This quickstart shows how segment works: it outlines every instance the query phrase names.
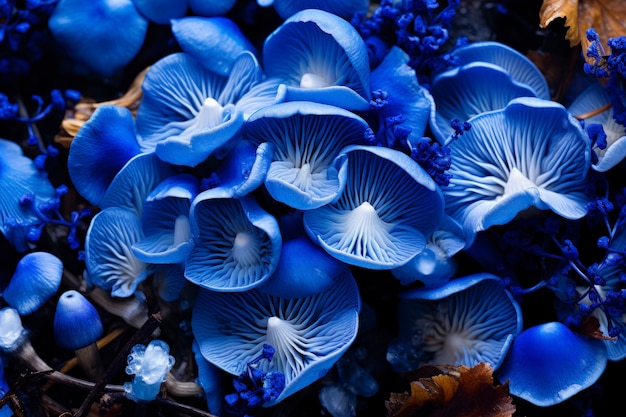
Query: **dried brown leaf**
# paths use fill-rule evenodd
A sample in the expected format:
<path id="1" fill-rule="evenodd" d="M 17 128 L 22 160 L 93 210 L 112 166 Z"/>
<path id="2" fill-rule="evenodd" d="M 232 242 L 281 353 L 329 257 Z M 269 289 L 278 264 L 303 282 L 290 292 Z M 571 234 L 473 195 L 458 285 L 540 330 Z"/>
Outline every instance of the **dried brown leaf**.
<path id="1" fill-rule="evenodd" d="M 419 379 L 411 383 L 411 393 L 392 394 L 386 405 L 389 417 L 413 417 L 418 415 L 422 417 L 511 417 L 516 410 L 509 395 L 508 382 L 502 385 L 494 386 L 492 367 L 485 363 L 481 363 L 471 368 L 463 366 L 456 367 L 454 372 L 447 367 L 440 369 L 445 373 Z M 426 370 L 427 375 L 437 368 L 431 367 Z"/>
<path id="2" fill-rule="evenodd" d="M 558 18 L 564 18 L 567 29 L 566 37 L 572 47 L 581 44 L 582 51 L 586 51 L 589 45 L 586 35 L 588 29 L 593 28 L 597 31 L 605 50 L 606 55 L 610 55 L 610 49 L 607 44 L 608 39 L 626 35 L 626 8 L 623 0 L 544 0 L 540 12 L 540 25 L 543 29 L 554 20 Z"/>
<path id="3" fill-rule="evenodd" d="M 580 43 L 580 40 L 578 26 L 578 0 L 544 0 L 539 12 L 540 22 L 540 27 L 545 28 L 554 20 L 560 18 L 565 18 L 565 25 L 568 29 L 566 35 L 566 39 L 570 41 L 570 45 L 574 46 Z"/>

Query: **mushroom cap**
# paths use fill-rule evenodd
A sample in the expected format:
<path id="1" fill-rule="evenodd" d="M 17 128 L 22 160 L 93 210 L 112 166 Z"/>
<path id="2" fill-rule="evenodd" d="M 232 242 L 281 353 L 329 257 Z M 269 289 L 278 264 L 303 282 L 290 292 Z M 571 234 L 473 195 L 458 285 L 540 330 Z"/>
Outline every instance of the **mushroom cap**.
<path id="1" fill-rule="evenodd" d="M 357 335 L 360 304 L 359 290 L 351 274 L 347 273 L 339 279 L 326 291 L 307 297 L 288 299 L 267 295 L 256 289 L 243 292 L 221 293 L 201 289 L 198 295 L 192 315 L 192 329 L 203 357 L 216 366 L 233 375 L 240 375 L 246 368 L 246 364 L 258 356 L 266 343 L 274 347 L 275 353 L 270 363 L 263 361 L 257 364 L 267 372 L 281 371 L 285 377 L 285 388 L 278 398 L 263 405 L 271 406 L 322 377 L 351 345 Z"/>
<path id="2" fill-rule="evenodd" d="M 145 262 L 159 264 L 167 264 L 183 262 L 193 246 L 193 241 L 188 217 L 191 202 L 198 192 L 198 180 L 190 174 L 177 174 L 162 181 L 148 196 L 143 206 L 142 219 L 142 227 L 144 234 L 144 238 L 134 244 L 132 248 L 136 257 Z"/>
<path id="3" fill-rule="evenodd" d="M 139 12 L 147 19 L 152 22 L 162 25 L 169 24 L 171 20 L 183 17 L 187 13 L 188 5 L 188 0 L 133 0 L 133 3 Z"/>
<path id="4" fill-rule="evenodd" d="M 320 99 L 324 104 L 334 104 L 343 108 L 365 110 L 369 109 L 370 91 L 370 73 L 368 53 L 364 41 L 354 27 L 348 22 L 340 17 L 322 10 L 314 9 L 306 9 L 294 14 L 266 38 L 263 48 L 263 59 L 266 75 L 270 78 L 276 77 L 282 79 L 286 88 L 297 95 L 289 100 L 304 100 L 315 101 L 313 97 Z"/>
<path id="5" fill-rule="evenodd" d="M 312 241 L 305 234 L 288 240 L 283 240 L 281 254 L 277 267 L 269 279 L 260 286 L 260 290 L 267 294 L 288 299 L 309 296 L 326 290 L 332 286 L 335 280 L 344 275 L 348 269 L 348 265 L 331 256 Z"/>
<path id="6" fill-rule="evenodd" d="M 430 92 L 436 104 L 436 114 L 433 125 L 431 118 L 431 128 L 435 136 L 440 143 L 446 143 L 454 132 L 450 124 L 453 119 L 457 119 L 463 122 L 482 113 L 502 109 L 513 99 L 517 97 L 535 97 L 535 92 L 527 85 L 517 82 L 506 71 L 495 65 L 482 62 L 473 62 L 447 71 L 440 74 L 433 80 Z"/>
<path id="7" fill-rule="evenodd" d="M 140 219 L 134 211 L 119 207 L 111 207 L 102 210 L 94 216 L 89 226 L 85 240 L 85 257 L 86 269 L 91 283 L 105 290 L 111 290 L 112 297 L 128 297 L 134 293 L 139 283 L 146 279 L 151 269 L 147 264 L 137 258 L 132 251 L 132 246 L 143 238 L 143 234 Z"/>
<path id="8" fill-rule="evenodd" d="M 20 315 L 27 315 L 38 309 L 56 293 L 60 285 L 63 271 L 63 264 L 61 260 L 53 254 L 41 251 L 28 253 L 19 260 L 10 282 L 4 290 L 3 297 L 7 303 L 18 311 Z"/>
<path id="9" fill-rule="evenodd" d="M 142 139 L 141 143 L 146 151 L 154 150 L 162 160 L 176 165 L 195 166 L 202 162 L 218 149 L 236 136 L 243 124 L 245 114 L 235 107 L 240 98 L 261 80 L 261 72 L 259 64 L 250 52 L 244 51 L 234 58 L 228 75 L 210 71 L 190 55 L 185 53 L 174 53 L 163 58 L 149 68 L 142 86 L 143 92 L 142 102 L 137 113 L 137 130 Z"/>
<path id="10" fill-rule="evenodd" d="M 193 57 L 208 70 L 224 76 L 228 75 L 237 56 L 244 51 L 250 51 L 256 56 L 256 49 L 233 20 L 223 16 L 208 17 L 194 16 L 187 16 L 172 20 L 171 25 L 173 34 L 183 51 Z"/>
<path id="11" fill-rule="evenodd" d="M 503 364 L 495 373 L 502 382 L 508 380 L 510 393 L 539 406 L 548 407 L 562 402 L 595 383 L 604 371 L 607 363 L 605 347 L 601 341 L 575 333 L 561 322 L 548 322 L 524 330 L 515 340 Z"/>
<path id="12" fill-rule="evenodd" d="M 283 0 L 273 0 L 273 7 L 282 19 L 287 19 L 297 12 L 306 9 L 321 9 L 341 17 L 349 21 L 353 17 L 355 13 L 362 13 L 363 15 L 367 14 L 370 1 L 368 0 Z"/>
<path id="13" fill-rule="evenodd" d="M 498 66 L 505 70 L 516 81 L 527 85 L 534 90 L 536 96 L 542 99 L 549 100 L 551 98 L 546 79 L 538 68 L 530 59 L 514 49 L 502 43 L 491 41 L 482 41 L 478 42 L 473 42 L 455 49 L 451 51 L 451 55 L 459 59 L 459 65 L 464 65 L 473 62 L 479 61 L 493 64 Z"/>
<path id="14" fill-rule="evenodd" d="M 69 54 L 77 62 L 94 72 L 106 77 L 112 76 L 119 72 L 132 60 L 142 47 L 148 28 L 148 20 L 142 16 L 136 8 L 132 0 L 94 0 L 90 1 L 76 0 L 60 0 L 56 6 L 48 21 L 48 25 L 53 37 Z"/>
<path id="15" fill-rule="evenodd" d="M 68 290 L 63 293 L 58 300 L 53 321 L 54 334 L 57 345 L 64 349 L 73 350 L 78 350 L 94 343 L 103 335 L 103 327 L 99 314 L 94 306 L 81 294 L 75 290 Z"/>
<path id="16" fill-rule="evenodd" d="M 495 370 L 500 366 L 513 340 L 522 330 L 522 319 L 521 308 L 508 291 L 505 290 L 499 278 L 486 272 L 454 279 L 438 287 L 426 287 L 408 291 L 402 294 L 398 309 L 399 319 L 400 339 L 412 344 L 418 351 L 422 352 L 422 364 L 444 363 L 471 367 L 480 362 L 488 362 Z"/>
<path id="17" fill-rule="evenodd" d="M 185 262 L 185 278 L 202 287 L 216 291 L 244 291 L 260 285 L 269 278 L 276 268 L 280 255 L 282 242 L 278 224 L 275 218 L 263 210 L 252 196 L 246 196 L 239 199 L 234 199 L 224 195 L 222 190 L 214 189 L 201 192 L 192 203 L 190 215 L 191 227 L 195 242 L 194 246 Z"/>
<path id="18" fill-rule="evenodd" d="M 607 145 L 605 149 L 600 149 L 597 145 L 592 148 L 598 158 L 598 162 L 593 164 L 592 168 L 600 172 L 605 172 L 619 164 L 626 156 L 626 127 L 616 122 L 613 116 L 613 106 L 610 106 L 607 110 L 584 119 L 585 126 L 589 127 L 593 123 L 601 124 L 606 136 Z M 611 102 L 609 95 L 602 84 L 595 79 L 594 82 L 581 93 L 567 108 L 570 113 L 576 117 L 589 113 L 593 113 Z"/>
<path id="19" fill-rule="evenodd" d="M 451 184 L 443 189 L 446 202 L 446 213 L 462 224 L 469 242 L 473 241 L 477 232 L 485 230 L 494 225 L 506 224 L 522 211 L 528 208 L 549 209 L 566 219 L 578 219 L 585 215 L 587 199 L 585 192 L 587 174 L 590 166 L 590 144 L 579 123 L 559 103 L 528 97 L 513 99 L 504 109 L 482 114 L 470 119 L 471 129 L 463 134 L 463 139 L 450 143 L 451 157 L 454 162 L 448 173 L 452 175 Z"/>
<path id="20" fill-rule="evenodd" d="M 244 137 L 256 145 L 269 142 L 274 145 L 274 160 L 270 165 L 265 180 L 265 186 L 273 198 L 294 208 L 307 210 L 320 207 L 336 199 L 344 187 L 346 158 L 341 155 L 341 149 L 350 144 L 363 143 L 365 131 L 368 127 L 367 123 L 357 115 L 337 107 L 311 102 L 290 102 L 269 106 L 254 113 L 248 120 L 244 129 Z"/>
<path id="21" fill-rule="evenodd" d="M 93 114 L 80 129 L 72 141 L 68 158 L 68 170 L 73 183 L 79 193 L 93 205 L 100 205 L 108 188 L 115 177 L 128 161 L 140 152 L 136 134 L 133 115 L 127 108 L 113 105 L 104 105 L 97 108 Z"/>
<path id="22" fill-rule="evenodd" d="M 407 140 L 417 140 L 423 137 L 430 120 L 436 117 L 436 109 L 433 97 L 429 91 L 419 84 L 414 70 L 408 65 L 409 57 L 401 48 L 394 46 L 386 55 L 381 63 L 371 72 L 371 91 L 382 90 L 388 94 L 386 106 L 379 113 L 380 123 L 384 124 L 384 117 L 402 115 L 404 119 L 403 126 L 410 126 L 410 132 Z"/>
<path id="23" fill-rule="evenodd" d="M 427 237 L 438 227 L 443 215 L 443 198 L 440 190 L 431 177 L 414 161 L 402 152 L 388 148 L 352 145 L 345 148 L 342 152 L 348 159 L 346 186 L 338 198 L 330 204 L 304 212 L 304 224 L 307 234 L 331 255 L 349 264 L 372 269 L 391 269 L 401 266 L 424 249 Z"/>
<path id="24" fill-rule="evenodd" d="M 34 214 L 20 206 L 20 199 L 25 195 L 35 195 L 37 200 L 33 203 L 38 205 L 38 201 L 46 201 L 55 197 L 55 190 L 48 179 L 45 171 L 39 171 L 31 159 L 25 156 L 21 148 L 17 143 L 4 139 L 0 139 L 0 187 L 3 191 L 0 195 L 0 230 L 15 249 L 19 252 L 23 252 L 30 248 L 27 236 L 29 227 L 20 227 L 20 225 L 38 224 L 40 221 Z M 10 223 L 17 223 L 17 227 L 11 227 Z"/>

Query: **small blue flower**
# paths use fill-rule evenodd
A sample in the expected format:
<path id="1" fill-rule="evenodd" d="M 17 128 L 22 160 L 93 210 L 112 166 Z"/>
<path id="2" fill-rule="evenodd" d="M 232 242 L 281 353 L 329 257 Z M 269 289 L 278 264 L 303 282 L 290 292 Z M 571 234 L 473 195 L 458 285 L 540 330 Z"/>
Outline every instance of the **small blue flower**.
<path id="1" fill-rule="evenodd" d="M 592 168 L 603 173 L 614 167 L 626 158 L 626 127 L 616 122 L 614 115 L 614 107 L 609 105 L 611 101 L 610 96 L 601 84 L 595 81 L 583 91 L 567 108 L 569 112 L 577 118 L 584 117 L 584 122 L 591 140 L 593 141 L 592 148 L 598 160 L 593 163 Z M 593 134 L 593 130 L 601 129 L 599 133 Z"/>

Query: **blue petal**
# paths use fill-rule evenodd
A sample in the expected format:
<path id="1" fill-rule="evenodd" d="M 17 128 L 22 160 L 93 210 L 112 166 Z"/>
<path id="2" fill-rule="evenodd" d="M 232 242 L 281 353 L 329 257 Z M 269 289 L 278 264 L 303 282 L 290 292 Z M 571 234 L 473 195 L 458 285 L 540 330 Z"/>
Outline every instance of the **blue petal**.
<path id="1" fill-rule="evenodd" d="M 297 12 L 306 9 L 321 9 L 341 17 L 349 21 L 353 17 L 355 13 L 367 14 L 370 0 L 274 0 L 273 5 L 277 13 L 282 19 L 286 19 Z"/>
<path id="2" fill-rule="evenodd" d="M 364 142 L 364 134 L 368 126 L 364 120 L 354 114 L 339 108 L 311 102 L 280 103 L 263 109 L 250 116 L 244 130 L 244 137 L 255 144 L 270 142 L 275 145 L 274 160 L 271 164 L 265 182 L 268 191 L 273 198 L 294 208 L 306 210 L 320 207 L 334 200 L 341 191 L 345 180 L 346 157 L 340 157 L 340 151 L 346 145 Z"/>
<path id="3" fill-rule="evenodd" d="M 264 181 L 268 170 L 273 159 L 274 147 L 272 143 L 262 143 L 257 147 L 247 140 L 240 140 L 237 145 L 229 154 L 215 172 L 219 181 L 217 188 L 224 190 L 224 195 L 228 197 L 239 198 L 248 194 L 259 187 Z"/>
<path id="4" fill-rule="evenodd" d="M 431 88 L 431 93 L 436 104 L 436 121 L 433 125 L 431 118 L 431 128 L 435 136 L 440 143 L 444 143 L 455 130 L 449 125 L 454 118 L 463 122 L 476 115 L 486 112 L 504 108 L 509 101 L 517 97 L 534 97 L 536 93 L 529 87 L 514 81 L 509 74 L 495 65 L 484 63 L 472 63 L 442 73 L 434 79 Z"/>
<path id="5" fill-rule="evenodd" d="M 273 274 L 259 289 L 269 295 L 290 299 L 310 296 L 328 290 L 337 279 L 348 272 L 348 265 L 330 256 L 306 236 L 301 236 L 290 240 L 283 241 L 281 255 L 277 268 Z"/>
<path id="6" fill-rule="evenodd" d="M 123 69 L 136 56 L 143 44 L 149 23 L 136 9 L 132 0 L 94 0 L 90 1 L 76 0 L 63 0 L 58 2 L 48 22 L 51 33 L 55 39 L 71 57 L 94 72 L 107 77 L 114 75 Z"/>
<path id="7" fill-rule="evenodd" d="M 549 209 L 568 219 L 578 219 L 586 213 L 586 178 L 590 165 L 590 145 L 578 122 L 559 104 L 534 98 L 520 98 L 514 100 L 503 110 L 482 114 L 470 120 L 472 127 L 463 137 L 450 145 L 451 155 L 454 162 L 448 173 L 452 175 L 450 185 L 443 190 L 446 200 L 446 212 L 464 226 L 470 240 L 475 233 L 494 225 L 507 223 L 523 210 L 532 206 L 542 209 Z"/>
<path id="8" fill-rule="evenodd" d="M 0 139 L 0 190 L 0 229 L 10 243 L 19 253 L 29 249 L 29 243 L 27 238 L 29 226 L 40 222 L 36 215 L 26 208 L 21 207 L 20 200 L 25 195 L 36 195 L 35 205 L 43 201 L 47 201 L 55 197 L 55 191 L 48 179 L 45 171 L 39 171 L 31 159 L 23 155 L 21 147 L 12 141 Z"/>
<path id="9" fill-rule="evenodd" d="M 101 208 L 114 207 L 121 207 L 135 212 L 137 216 L 141 216 L 144 202 L 147 197 L 158 184 L 175 173 L 171 166 L 162 161 L 154 154 L 138 154 L 130 160 L 126 164 L 115 177 L 111 183 L 100 205 Z"/>
<path id="10" fill-rule="evenodd" d="M 399 337 L 422 354 L 422 365 L 445 363 L 470 367 L 482 362 L 489 363 L 494 369 L 498 369 L 515 337 L 522 331 L 522 315 L 520 307 L 496 276 L 485 273 L 481 273 L 452 280 L 440 287 L 417 289 L 402 294 L 399 306 Z"/>
<path id="11" fill-rule="evenodd" d="M 218 197 L 214 190 L 208 190 L 198 195 L 192 204 L 191 213 L 191 225 L 195 241 L 195 245 L 186 261 L 185 274 L 186 278 L 199 286 L 216 291 L 243 291 L 256 287 L 269 278 L 276 268 L 280 256 L 281 240 L 278 225 L 274 217 L 264 211 L 252 197 L 248 196 L 238 199 Z"/>
<path id="12" fill-rule="evenodd" d="M 225 17 L 210 17 L 189 16 L 179 19 L 174 19 L 171 24 L 173 34 L 182 50 L 197 60 L 208 70 L 224 76 L 228 75 L 237 56 L 244 51 L 250 51 L 256 55 L 256 49 L 243 33 L 234 21 Z"/>
<path id="13" fill-rule="evenodd" d="M 352 145 L 343 150 L 348 159 L 346 186 L 340 197 L 333 203 L 304 213 L 304 225 L 309 236 L 333 256 L 342 261 L 354 265 L 374 269 L 391 269 L 403 265 L 422 250 L 426 244 L 426 239 L 438 226 L 443 214 L 443 200 L 441 192 L 430 176 L 413 160 L 401 152 L 387 148 Z"/>
<path id="14" fill-rule="evenodd" d="M 183 262 L 193 246 L 193 242 L 189 219 L 189 211 L 192 199 L 196 196 L 199 187 L 197 179 L 189 174 L 180 174 L 169 178 L 161 182 L 147 198 L 144 204 L 142 218 L 143 231 L 145 237 L 131 246 L 136 257 L 146 263 L 163 264 Z"/>
<path id="15" fill-rule="evenodd" d="M 123 107 L 109 105 L 105 105 L 98 108 L 77 133 L 71 144 L 68 159 L 68 170 L 73 183 L 79 193 L 92 204 L 97 206 L 101 204 L 107 189 L 115 176 L 128 161 L 140 152 L 135 129 L 134 119 L 131 111 Z"/>
<path id="16" fill-rule="evenodd" d="M 184 276 L 184 266 L 181 262 L 176 264 L 162 265 L 158 265 L 155 269 L 153 280 L 153 285 L 158 291 L 159 297 L 166 302 L 174 302 L 178 300 L 183 289 L 188 282 Z"/>
<path id="17" fill-rule="evenodd" d="M 133 0 L 134 5 L 142 15 L 152 22 L 163 25 L 170 23 L 170 20 L 183 17 L 187 13 L 188 5 L 188 0 Z"/>
<path id="18" fill-rule="evenodd" d="M 140 283 L 145 280 L 151 271 L 151 267 L 138 259 L 133 253 L 131 246 L 143 238 L 140 220 L 134 211 L 117 207 L 110 207 L 99 212 L 92 220 L 85 239 L 85 260 L 87 273 L 92 284 L 106 290 L 111 290 L 112 297 L 127 297 L 132 295 Z"/>
<path id="19" fill-rule="evenodd" d="M 557 322 L 549 322 L 526 329 L 515 340 L 505 361 L 497 372 L 498 378 L 503 381 L 509 380 L 510 393 L 539 406 L 548 407 L 562 402 L 595 383 L 605 370 L 606 364 L 606 350 L 601 341 L 577 334 L 561 323 Z"/>
<path id="20" fill-rule="evenodd" d="M 4 290 L 3 295 L 4 300 L 12 307 L 16 309 L 22 316 L 30 314 L 40 307 L 56 293 L 61 283 L 63 268 L 63 263 L 56 256 L 46 252 L 31 252 L 20 259 L 18 263 L 15 271 L 8 285 Z"/>
<path id="21" fill-rule="evenodd" d="M 189 4 L 192 12 L 197 15 L 206 17 L 222 15 L 230 11 L 236 2 L 236 0 L 189 0 Z"/>
<path id="22" fill-rule="evenodd" d="M 411 130 L 409 138 L 418 139 L 422 138 L 430 120 L 435 117 L 435 102 L 428 90 L 418 84 L 415 71 L 407 65 L 409 57 L 403 50 L 397 47 L 393 47 L 376 69 L 371 73 L 371 90 L 385 90 L 388 94 L 388 103 L 380 114 L 381 120 L 388 116 L 402 115 L 405 119 L 404 126 L 409 126 Z"/>
<path id="23" fill-rule="evenodd" d="M 358 317 L 361 303 L 358 288 L 354 279 L 350 274 L 346 274 L 326 291 L 307 297 L 288 300 L 264 294 L 257 289 L 243 292 L 223 293 L 200 290 L 192 315 L 192 328 L 203 357 L 225 371 L 235 375 L 241 374 L 246 368 L 246 364 L 259 355 L 265 342 L 271 344 L 276 350 L 270 364 L 260 363 L 267 372 L 281 371 L 285 376 L 285 388 L 276 400 L 263 405 L 270 407 L 322 377 L 345 352 L 355 339 L 358 328 Z"/>
<path id="24" fill-rule="evenodd" d="M 508 46 L 498 42 L 486 41 L 476 42 L 463 46 L 452 51 L 451 56 L 459 58 L 459 65 L 463 65 L 477 61 L 490 63 L 501 67 L 512 76 L 515 81 L 525 84 L 534 90 L 536 96 L 547 100 L 551 99 L 546 79 L 541 72 L 531 60 L 514 49 Z"/>
<path id="25" fill-rule="evenodd" d="M 281 78 L 288 86 L 311 88 L 315 89 L 332 86 L 347 86 L 369 102 L 370 98 L 370 75 L 369 60 L 365 44 L 355 28 L 342 18 L 322 10 L 306 9 L 293 15 L 271 34 L 266 39 L 263 50 L 263 60 L 267 76 Z M 307 44 L 307 49 L 301 46 Z"/>
<path id="26" fill-rule="evenodd" d="M 368 101 L 349 87 L 341 86 L 331 86 L 320 88 L 314 88 L 308 87 L 306 88 L 291 86 L 282 83 L 277 90 L 275 101 L 276 103 L 289 102 L 308 101 L 330 105 L 353 111 L 365 111 L 370 110 L 370 105 Z"/>

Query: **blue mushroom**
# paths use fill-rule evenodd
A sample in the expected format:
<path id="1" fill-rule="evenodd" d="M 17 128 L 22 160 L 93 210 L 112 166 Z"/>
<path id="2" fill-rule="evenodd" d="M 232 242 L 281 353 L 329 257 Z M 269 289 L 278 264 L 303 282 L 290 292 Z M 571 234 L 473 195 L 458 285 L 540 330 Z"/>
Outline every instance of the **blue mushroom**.
<path id="1" fill-rule="evenodd" d="M 428 364 L 450 364 L 471 367 L 481 362 L 489 363 L 495 370 L 500 367 L 514 339 L 522 330 L 522 320 L 521 309 L 510 293 L 504 289 L 498 277 L 485 273 L 481 273 L 454 279 L 441 286 L 411 290 L 402 293 L 398 308 L 399 339 L 415 352 L 419 362 L 411 364 L 413 368 Z"/>
<path id="2" fill-rule="evenodd" d="M 148 402 L 154 400 L 159 393 L 161 385 L 166 379 L 166 375 L 174 365 L 175 361 L 174 357 L 169 354 L 170 350 L 168 344 L 161 340 L 152 340 L 146 345 L 140 344 L 133 346 L 127 360 L 126 374 L 133 375 L 132 383 L 124 383 L 124 389 L 127 395 L 136 402 Z"/>
<path id="3" fill-rule="evenodd" d="M 148 20 L 139 13 L 132 0 L 95 0 L 91 1 L 73 0 L 60 0 L 56 6 L 48 22 L 49 27 L 53 37 L 69 54 L 71 58 L 81 65 L 98 74 L 107 77 L 114 76 L 124 68 L 135 56 L 143 45 L 148 27 Z"/>
<path id="4" fill-rule="evenodd" d="M 468 242 L 472 242 L 476 234 L 494 225 L 503 225 L 514 219 L 517 214 L 531 207 L 544 210 L 550 210 L 567 219 L 579 219 L 587 213 L 585 191 L 591 151 L 589 141 L 578 123 L 559 103 L 527 97 L 512 100 L 505 109 L 482 114 L 470 119 L 472 127 L 460 140 L 454 141 L 450 146 L 453 163 L 448 173 L 452 175 L 450 186 L 443 188 L 446 202 L 446 212 L 463 226 Z"/>
<path id="5" fill-rule="evenodd" d="M 443 215 L 443 199 L 441 191 L 432 178 L 414 161 L 402 152 L 387 148 L 353 145 L 345 148 L 342 152 L 347 158 L 347 176 L 345 188 L 336 201 L 319 208 L 304 212 L 304 227 L 309 236 L 334 257 L 349 264 L 372 269 L 392 269 L 403 265 L 424 249 L 428 237 L 438 226 Z"/>
<path id="6" fill-rule="evenodd" d="M 109 186 L 115 177 L 128 161 L 141 152 L 136 133 L 133 115 L 127 108 L 110 105 L 104 105 L 97 108 L 93 114 L 80 129 L 71 144 L 68 159 L 68 170 L 73 183 L 80 195 L 94 205 L 100 205 Z"/>
<path id="7" fill-rule="evenodd" d="M 99 314 L 93 305 L 81 294 L 75 290 L 67 290 L 59 298 L 56 308 L 53 323 L 54 333 L 56 344 L 65 349 L 72 350 L 78 350 L 94 343 L 103 335 L 103 327 Z"/>
<path id="8" fill-rule="evenodd" d="M 193 242 L 189 218 L 189 213 L 191 202 L 198 193 L 199 184 L 197 179 L 189 174 L 179 174 L 167 178 L 158 185 L 147 197 L 143 205 L 143 210 L 141 219 L 144 238 L 134 244 L 132 248 L 135 255 L 142 261 L 157 264 L 170 264 L 183 262 L 193 246 Z"/>
<path id="9" fill-rule="evenodd" d="M 263 210 L 252 196 L 235 199 L 223 194 L 219 188 L 200 193 L 192 203 L 190 214 L 191 227 L 195 244 L 185 262 L 185 277 L 192 282 L 204 288 L 216 291 L 241 291 L 253 288 L 267 280 L 276 268 L 280 254 L 282 241 L 277 221 L 273 216 Z"/>
<path id="10" fill-rule="evenodd" d="M 593 169 L 600 172 L 605 172 L 613 168 L 626 158 L 626 127 L 616 122 L 613 116 L 613 107 L 607 92 L 600 82 L 595 81 L 581 93 L 567 108 L 573 116 L 584 119 L 586 130 L 592 140 L 592 148 L 598 158 L 592 165 Z M 605 110 L 598 112 L 599 108 Z"/>
<path id="11" fill-rule="evenodd" d="M 35 204 L 55 198 L 55 191 L 45 172 L 39 171 L 31 159 L 23 155 L 22 150 L 18 144 L 4 139 L 0 139 L 0 187 L 3 191 L 0 195 L 0 230 L 18 252 L 25 252 L 29 247 L 27 236 L 30 224 L 40 223 L 38 217 L 26 207 L 20 204 L 20 200 L 26 195 L 35 196 Z"/>
<path id="12" fill-rule="evenodd" d="M 364 15 L 367 13 L 370 2 L 369 0 L 292 0 L 257 0 L 258 4 L 264 7 L 268 7 L 273 6 L 279 16 L 283 19 L 287 19 L 296 12 L 306 9 L 321 9 L 341 17 L 349 21 L 353 17 L 355 13 L 360 13 Z"/>
<path id="13" fill-rule="evenodd" d="M 261 72 L 259 64 L 250 52 L 244 51 L 235 58 L 228 75 L 223 75 L 219 72 L 207 70 L 201 63 L 187 53 L 175 53 L 162 58 L 150 68 L 142 85 L 143 97 L 136 116 L 137 130 L 143 144 L 156 152 L 161 159 L 169 163 L 188 166 L 196 166 L 205 160 L 218 149 L 236 137 L 243 124 L 245 115 L 252 111 L 239 102 L 248 91 L 261 80 Z"/>
<path id="14" fill-rule="evenodd" d="M 241 52 L 250 51 L 257 57 L 256 49 L 233 20 L 223 16 L 208 17 L 196 16 L 186 16 L 171 21 L 172 33 L 183 51 L 193 57 L 208 70 L 224 76 L 228 75 L 237 57 Z"/>
<path id="15" fill-rule="evenodd" d="M 119 207 L 111 207 L 103 210 L 94 216 L 88 229 L 85 241 L 85 252 L 86 278 L 89 283 L 111 292 L 112 297 L 128 297 L 134 294 L 137 287 L 152 271 L 153 267 L 137 258 L 132 250 L 132 246 L 144 237 L 140 219 L 135 212 Z"/>
<path id="16" fill-rule="evenodd" d="M 450 124 L 453 119 L 465 121 L 472 117 L 482 113 L 502 109 L 513 99 L 519 97 L 535 97 L 535 92 L 527 85 L 517 82 L 503 69 L 495 65 L 482 62 L 474 62 L 452 69 L 440 74 L 433 80 L 430 91 L 436 104 L 436 118 L 431 120 L 431 129 L 436 139 L 441 143 L 447 143 L 454 131 Z"/>
<path id="17" fill-rule="evenodd" d="M 509 381 L 510 393 L 538 406 L 547 407 L 560 403 L 594 384 L 603 373 L 607 364 L 605 347 L 600 340 L 577 334 L 560 322 L 548 322 L 524 330 L 514 341 L 504 363 L 495 373 L 501 381 Z"/>
<path id="18" fill-rule="evenodd" d="M 369 110 L 370 90 L 370 70 L 367 49 L 363 40 L 352 25 L 340 17 L 326 11 L 314 9 L 306 9 L 294 14 L 266 38 L 263 48 L 263 59 L 266 76 L 270 79 L 277 79 L 283 83 L 278 92 L 277 101 L 313 101 L 334 105 L 351 110 Z"/>
<path id="19" fill-rule="evenodd" d="M 24 256 L 19 260 L 14 273 L 9 283 L 3 292 L 2 296 L 7 303 L 18 311 L 20 315 L 27 315 L 38 309 L 56 293 L 61 283 L 63 268 L 63 263 L 59 258 L 52 254 L 47 252 L 38 251 L 29 253 Z"/>
<path id="20" fill-rule="evenodd" d="M 352 113 L 337 107 L 310 102 L 292 102 L 278 104 L 261 109 L 251 116 L 244 128 L 244 138 L 257 145 L 269 142 L 274 145 L 273 161 L 270 165 L 265 180 L 265 186 L 273 198 L 294 208 L 306 210 L 320 207 L 334 200 L 342 190 L 345 182 L 346 157 L 341 154 L 342 147 L 352 144 L 363 143 L 365 130 L 369 127 L 364 120 Z"/>
<path id="21" fill-rule="evenodd" d="M 327 290 L 307 297 L 288 299 L 265 294 L 257 289 L 242 292 L 222 293 L 201 289 L 198 295 L 192 315 L 192 329 L 202 356 L 216 366 L 233 375 L 241 375 L 249 362 L 258 357 L 268 343 L 275 349 L 272 361 L 259 361 L 258 365 L 263 372 L 281 372 L 285 378 L 285 386 L 279 396 L 265 403 L 264 407 L 272 406 L 324 376 L 354 341 L 358 328 L 358 318 L 361 304 L 358 287 L 351 274 L 347 273 Z"/>
<path id="22" fill-rule="evenodd" d="M 500 67 L 509 74 L 517 82 L 527 85 L 534 91 L 534 95 L 539 98 L 549 100 L 551 98 L 547 82 L 543 74 L 531 60 L 516 50 L 502 43 L 493 41 L 478 41 L 453 49 L 450 53 L 453 58 L 456 59 L 459 65 L 465 65 L 474 62 L 483 62 L 493 64 Z"/>

